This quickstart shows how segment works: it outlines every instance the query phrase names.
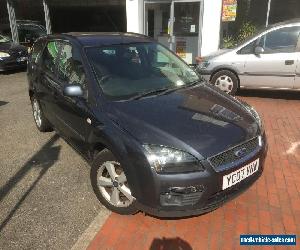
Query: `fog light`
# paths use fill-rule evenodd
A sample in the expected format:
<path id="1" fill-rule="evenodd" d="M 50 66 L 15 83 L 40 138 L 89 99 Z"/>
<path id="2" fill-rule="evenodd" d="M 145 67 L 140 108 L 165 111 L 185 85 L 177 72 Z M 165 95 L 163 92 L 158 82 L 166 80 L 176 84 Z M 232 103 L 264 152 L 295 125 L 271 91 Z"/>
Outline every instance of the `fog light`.
<path id="1" fill-rule="evenodd" d="M 188 206 L 196 204 L 199 201 L 203 194 L 204 189 L 203 185 L 198 185 L 200 186 L 180 187 L 171 187 L 168 192 L 160 195 L 160 202 L 162 206 Z"/>

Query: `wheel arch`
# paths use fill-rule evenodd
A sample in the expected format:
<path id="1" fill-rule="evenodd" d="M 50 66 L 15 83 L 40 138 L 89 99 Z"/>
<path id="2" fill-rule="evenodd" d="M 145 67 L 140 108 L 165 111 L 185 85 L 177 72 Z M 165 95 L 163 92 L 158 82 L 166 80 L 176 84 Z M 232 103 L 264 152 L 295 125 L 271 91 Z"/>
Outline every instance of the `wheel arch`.
<path id="1" fill-rule="evenodd" d="M 109 149 L 105 143 L 99 141 L 97 142 L 96 142 L 91 146 L 89 154 L 90 154 L 90 157 L 92 161 L 96 158 L 97 154 L 106 149 L 108 149 L 109 151 Z"/>
<path id="2" fill-rule="evenodd" d="M 90 158 L 91 164 L 98 154 L 100 152 L 106 149 L 112 152 L 112 153 L 118 160 L 124 164 L 123 168 L 130 184 L 131 191 L 133 192 L 134 197 L 138 198 L 143 197 L 143 192 L 141 192 L 141 187 L 144 185 L 142 175 L 147 174 L 145 173 L 151 174 L 152 172 L 150 168 L 147 171 L 147 168 L 143 169 L 135 168 L 135 165 L 132 164 L 132 155 L 136 155 L 138 163 L 143 162 L 145 156 L 141 152 L 138 148 L 138 143 L 135 139 L 125 135 L 125 131 L 119 129 L 107 128 L 97 128 L 101 130 L 101 134 L 96 130 L 90 135 L 88 140 L 91 145 L 89 151 L 90 156 L 93 156 L 94 158 Z"/>

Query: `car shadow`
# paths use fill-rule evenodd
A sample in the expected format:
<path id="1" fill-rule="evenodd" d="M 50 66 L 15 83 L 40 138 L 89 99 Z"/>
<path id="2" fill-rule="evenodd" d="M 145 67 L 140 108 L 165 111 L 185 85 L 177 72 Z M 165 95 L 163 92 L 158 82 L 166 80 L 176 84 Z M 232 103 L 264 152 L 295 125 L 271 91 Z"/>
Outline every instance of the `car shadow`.
<path id="1" fill-rule="evenodd" d="M 8 102 L 2 101 L 0 101 L 0 106 L 4 106 L 4 105 L 8 104 Z"/>
<path id="2" fill-rule="evenodd" d="M 240 97 L 251 97 L 268 98 L 275 99 L 294 100 L 300 100 L 300 94 L 298 91 L 280 90 L 248 90 L 242 89 L 238 91 L 237 96 Z"/>
<path id="3" fill-rule="evenodd" d="M 13 69 L 14 70 L 9 70 L 1 72 L 0 71 L 0 75 L 11 75 L 17 73 L 25 72 L 27 71 L 27 67 L 23 67 L 25 68 Z"/>
<path id="4" fill-rule="evenodd" d="M 152 242 L 150 247 L 149 250 L 192 250 L 192 248 L 189 243 L 185 241 L 178 237 L 174 238 L 168 238 L 162 237 L 164 238 L 155 238 Z"/>
<path id="5" fill-rule="evenodd" d="M 0 203 L 4 199 L 9 192 L 20 182 L 32 168 L 39 168 L 40 170 L 38 177 L 34 180 L 30 187 L 24 192 L 22 196 L 0 225 L 0 233 L 27 197 L 31 192 L 46 173 L 54 164 L 58 159 L 60 151 L 60 146 L 54 146 L 54 144 L 59 138 L 58 134 L 54 134 L 39 150 L 20 168 L 18 172 L 7 181 L 0 189 Z"/>

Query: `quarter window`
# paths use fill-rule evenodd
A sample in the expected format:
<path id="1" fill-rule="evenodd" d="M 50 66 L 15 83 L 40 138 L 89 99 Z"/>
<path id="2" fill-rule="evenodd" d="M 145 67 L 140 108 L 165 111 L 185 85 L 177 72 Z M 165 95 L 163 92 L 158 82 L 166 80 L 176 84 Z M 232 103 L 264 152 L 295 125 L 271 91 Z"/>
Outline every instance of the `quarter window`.
<path id="1" fill-rule="evenodd" d="M 78 84 L 82 85 L 83 88 L 85 88 L 85 75 L 82 62 L 80 58 L 80 55 L 78 51 L 73 48 L 71 44 L 63 42 L 64 43 L 60 43 L 60 49 L 61 51 L 60 56 L 58 62 L 58 75 L 60 80 L 68 84 Z"/>
<path id="2" fill-rule="evenodd" d="M 252 42 L 247 45 L 241 49 L 239 50 L 238 54 L 253 54 L 255 45 L 257 41 L 258 40 L 256 40 Z"/>

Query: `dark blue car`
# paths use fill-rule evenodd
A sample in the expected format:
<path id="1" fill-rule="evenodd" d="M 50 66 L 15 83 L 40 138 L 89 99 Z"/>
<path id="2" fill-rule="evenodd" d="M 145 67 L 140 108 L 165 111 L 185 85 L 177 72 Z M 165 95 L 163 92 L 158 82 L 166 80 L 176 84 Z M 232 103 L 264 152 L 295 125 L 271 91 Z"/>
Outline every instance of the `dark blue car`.
<path id="1" fill-rule="evenodd" d="M 26 69 L 27 63 L 27 48 L 24 46 L 13 43 L 9 38 L 5 36 L 0 34 L 0 72 L 4 71 L 22 69 Z"/>
<path id="2" fill-rule="evenodd" d="M 206 82 L 182 60 L 166 48 L 148 37 L 136 34 L 124 33 L 101 33 L 85 34 L 72 33 L 45 37 L 36 42 L 30 55 L 28 67 L 29 93 L 32 104 L 34 119 L 39 130 L 46 131 L 55 130 L 81 153 L 91 165 L 91 181 L 94 191 L 101 203 L 113 211 L 122 214 L 132 214 L 139 210 L 158 216 L 168 217 L 185 216 L 203 213 L 214 209 L 249 186 L 262 174 L 267 147 L 266 140 L 262 122 L 257 112 L 249 105 L 220 91 Z"/>

